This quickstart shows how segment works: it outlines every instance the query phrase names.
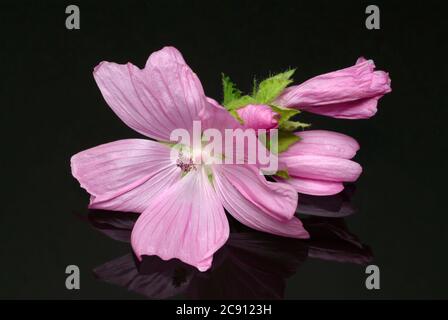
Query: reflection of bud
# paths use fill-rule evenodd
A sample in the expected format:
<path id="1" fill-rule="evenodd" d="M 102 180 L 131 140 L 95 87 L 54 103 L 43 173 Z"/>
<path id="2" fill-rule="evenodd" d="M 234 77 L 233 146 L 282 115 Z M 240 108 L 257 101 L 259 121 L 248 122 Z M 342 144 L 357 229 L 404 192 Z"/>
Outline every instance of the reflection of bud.
<path id="1" fill-rule="evenodd" d="M 340 218 L 333 218 L 311 217 L 303 220 L 304 225 L 310 234 L 310 238 L 308 246 L 308 257 L 331 261 L 352 263 L 359 264 L 366 264 L 373 260 L 373 255 L 369 246 L 365 245 L 353 234 L 348 230 L 344 219 Z"/>

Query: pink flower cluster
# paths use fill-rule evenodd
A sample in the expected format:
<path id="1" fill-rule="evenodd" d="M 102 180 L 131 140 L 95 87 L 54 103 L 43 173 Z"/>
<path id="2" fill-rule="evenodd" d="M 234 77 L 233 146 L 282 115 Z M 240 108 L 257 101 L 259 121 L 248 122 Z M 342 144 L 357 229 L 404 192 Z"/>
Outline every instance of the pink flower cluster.
<path id="1" fill-rule="evenodd" d="M 342 134 L 323 130 L 309 130 L 296 133 L 301 139 L 278 156 L 280 166 L 288 172 L 289 178 L 276 177 L 276 182 L 269 181 L 258 173 L 257 165 L 245 164 L 196 165 L 183 159 L 185 155 L 180 150 L 177 159 L 173 159 L 173 151 L 169 144 L 171 131 L 181 128 L 191 132 L 194 121 L 202 121 L 203 127 L 224 130 L 228 128 L 243 128 L 266 129 L 277 128 L 280 116 L 267 105 L 250 104 L 237 111 L 244 124 L 239 123 L 226 109 L 205 95 L 199 78 L 189 67 L 178 50 L 172 47 L 166 47 L 150 55 L 144 70 L 131 64 L 101 63 L 94 69 L 94 77 L 107 103 L 120 119 L 132 129 L 156 141 L 144 139 L 126 139 L 104 144 L 81 152 L 71 158 L 72 174 L 91 195 L 89 208 L 141 213 L 132 231 L 131 244 L 138 259 L 145 255 L 156 255 L 165 260 L 177 258 L 204 271 L 210 268 L 214 254 L 229 238 L 229 226 L 224 209 L 238 221 L 256 230 L 293 238 L 308 238 L 309 235 L 298 218 L 294 216 L 299 198 L 298 192 L 313 195 L 330 195 L 338 193 L 344 188 L 343 183 L 356 181 L 362 170 L 360 165 L 352 160 L 359 148 L 358 143 L 352 138 Z M 390 91 L 390 80 L 386 72 L 376 71 L 372 61 L 360 58 L 354 66 L 313 78 L 300 85 L 287 87 L 275 100 L 276 105 L 338 118 L 368 118 L 375 114 L 379 98 Z"/>

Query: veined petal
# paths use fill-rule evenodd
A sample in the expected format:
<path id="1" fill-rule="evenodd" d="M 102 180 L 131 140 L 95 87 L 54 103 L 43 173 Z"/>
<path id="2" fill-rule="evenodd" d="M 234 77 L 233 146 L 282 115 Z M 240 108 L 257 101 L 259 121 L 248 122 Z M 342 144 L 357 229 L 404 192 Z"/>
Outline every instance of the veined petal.
<path id="1" fill-rule="evenodd" d="M 150 55 L 143 71 L 132 64 L 123 65 L 107 62 L 100 63 L 94 70 L 94 77 L 106 101 L 123 122 L 135 130 L 145 135 L 158 140 L 169 141 L 170 135 L 174 129 L 183 128 L 190 131 L 194 120 L 199 120 L 199 112 L 205 106 L 206 100 L 200 81 L 190 68 L 186 65 L 180 53 L 174 47 L 166 47 Z"/>
<path id="2" fill-rule="evenodd" d="M 294 177 L 309 178 L 307 179 L 341 182 L 352 182 L 357 180 L 362 171 L 361 165 L 353 161 L 345 159 L 325 156 L 305 155 L 299 155 L 297 156 L 281 158 L 281 165 L 287 167 L 289 175 Z"/>
<path id="3" fill-rule="evenodd" d="M 258 168 L 254 165 L 223 165 L 216 166 L 215 170 L 221 175 L 227 178 L 230 182 L 242 196 L 261 210 L 261 211 L 275 219 L 282 221 L 289 220 L 294 216 L 297 205 L 298 196 L 296 191 L 286 184 L 271 182 L 267 181 L 264 176 L 259 174 Z"/>
<path id="4" fill-rule="evenodd" d="M 276 177 L 275 179 L 280 182 L 282 182 L 291 185 L 297 192 L 305 194 L 320 196 L 325 196 L 332 195 L 336 194 L 340 192 L 344 189 L 342 182 L 338 182 L 317 180 L 295 177 L 291 177 L 288 179 L 284 179 Z"/>
<path id="5" fill-rule="evenodd" d="M 344 119 L 367 119 L 375 115 L 377 111 L 377 107 L 378 101 L 381 96 L 377 97 L 367 98 L 353 101 L 343 102 L 331 104 L 316 106 L 312 106 L 306 107 L 305 111 L 317 114 L 328 116 L 335 118 Z"/>
<path id="6" fill-rule="evenodd" d="M 288 87 L 278 99 L 277 103 L 287 107 L 299 105 L 302 110 L 307 106 L 312 106 L 323 105 L 351 101 L 384 94 L 390 91 L 390 81 L 385 72 L 381 71 L 374 71 L 375 66 L 372 60 L 362 60 L 358 59 L 357 63 L 353 66 L 314 77 L 299 85 Z"/>
<path id="7" fill-rule="evenodd" d="M 176 129 L 183 128 L 192 133 L 193 121 L 200 120 L 199 114 L 201 110 L 207 106 L 206 98 L 201 84 L 197 76 L 186 64 L 176 62 L 179 60 L 174 60 L 169 52 L 176 50 L 173 48 L 165 48 L 150 55 L 146 64 L 145 69 L 141 70 L 135 67 L 131 68 L 131 79 L 141 100 L 146 106 L 150 106 L 156 112 L 157 120 L 168 129 L 164 132 L 165 140 L 169 140 L 171 132 Z"/>
<path id="8" fill-rule="evenodd" d="M 297 155 L 315 155 L 328 156 L 347 159 L 353 158 L 359 149 L 359 145 L 356 140 L 344 134 L 323 130 L 308 130 L 305 131 L 294 133 L 302 139 L 291 146 L 284 152 L 279 155 L 280 159 L 285 157 L 289 157 Z"/>
<path id="9" fill-rule="evenodd" d="M 263 155 L 268 156 L 273 162 L 276 155 L 269 152 L 261 141 L 257 139 L 257 132 L 253 129 L 242 126 L 225 108 L 220 105 L 213 99 L 207 97 L 208 106 L 201 111 L 202 127 L 204 129 L 215 129 L 219 131 L 226 140 L 223 145 L 225 157 L 225 161 L 230 161 L 230 163 L 243 163 L 256 164 L 261 168 L 265 168 L 265 163 L 261 163 L 260 159 L 257 155 Z M 246 137 L 241 140 L 244 145 L 238 145 L 238 135 Z M 227 148 L 231 148 L 231 152 L 227 153 Z M 226 139 L 230 136 L 230 140 Z M 254 143 L 250 143 L 251 139 Z M 230 132 L 226 133 L 228 129 Z M 252 157 L 249 155 L 256 155 Z"/>
<path id="10" fill-rule="evenodd" d="M 214 187 L 222 203 L 229 213 L 237 220 L 245 225 L 257 230 L 286 237 L 299 238 L 309 238 L 308 232 L 304 229 L 302 224 L 298 218 L 293 217 L 289 220 L 283 221 L 279 221 L 263 211 L 259 207 L 249 200 L 237 189 L 226 175 L 222 173 L 219 166 L 214 167 Z"/>
<path id="11" fill-rule="evenodd" d="M 211 98 L 207 97 L 207 106 L 201 110 L 200 116 L 202 121 L 202 129 L 217 129 L 223 134 L 225 133 L 225 129 L 234 129 L 243 128 L 243 126 L 222 106 L 215 100 Z"/>
<path id="12" fill-rule="evenodd" d="M 165 260 L 177 258 L 186 263 L 194 266 L 201 271 L 205 271 L 211 267 L 213 255 L 227 240 L 229 235 L 229 225 L 222 206 L 203 168 L 198 172 L 193 170 L 168 190 L 153 199 L 137 221 L 132 232 L 131 239 L 132 246 L 137 256 L 141 259 L 143 255 L 156 255 Z"/>
<path id="13" fill-rule="evenodd" d="M 71 158 L 72 174 L 91 195 L 90 208 L 134 212 L 143 212 L 152 196 L 167 189 L 180 178 L 180 170 L 170 158 L 170 148 L 165 145 L 150 140 L 136 139 L 126 139 L 105 144 L 80 152 Z"/>
<path id="14" fill-rule="evenodd" d="M 362 119 L 371 117 L 377 112 L 377 103 L 380 98 L 391 91 L 391 81 L 387 72 L 381 71 L 375 71 L 375 66 L 372 60 L 367 60 L 363 58 L 359 58 L 355 65 L 347 68 L 324 74 L 314 77 L 299 85 L 289 87 L 285 89 L 275 103 L 282 106 L 287 107 L 298 108 L 305 111 L 337 118 L 356 119 Z"/>
<path id="15" fill-rule="evenodd" d="M 186 63 L 181 53 L 174 47 L 170 46 L 166 46 L 160 50 L 155 52 L 150 56 L 151 60 L 149 59 L 147 60 L 146 65 L 147 67 L 150 62 L 158 64 L 170 64 L 173 62 L 175 62 L 179 64 L 183 64 L 185 65 Z"/>

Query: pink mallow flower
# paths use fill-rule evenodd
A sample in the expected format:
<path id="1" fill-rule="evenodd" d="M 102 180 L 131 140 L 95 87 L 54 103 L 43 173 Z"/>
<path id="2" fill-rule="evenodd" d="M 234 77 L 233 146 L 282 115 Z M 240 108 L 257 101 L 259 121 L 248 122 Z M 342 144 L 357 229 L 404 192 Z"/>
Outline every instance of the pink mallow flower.
<path id="1" fill-rule="evenodd" d="M 378 101 L 382 96 L 391 91 L 391 81 L 387 72 L 381 71 L 375 71 L 375 66 L 373 60 L 367 60 L 361 57 L 357 61 L 355 65 L 347 68 L 314 77 L 299 85 L 288 87 L 276 100 L 275 104 L 285 107 L 297 108 L 304 111 L 336 118 L 355 119 L 363 119 L 372 117 L 377 111 L 377 105 Z"/>
<path id="2" fill-rule="evenodd" d="M 353 182 L 357 180 L 362 171 L 361 165 L 351 160 L 359 149 L 359 144 L 352 138 L 344 134 L 322 130 L 310 130 L 296 133 L 294 133 L 302 139 L 288 148 L 289 149 L 279 155 L 279 166 L 287 170 L 290 178 L 286 179 L 277 178 L 278 181 L 287 183 L 294 187 L 296 191 L 301 193 L 320 196 L 331 195 L 338 193 L 344 189 L 343 182 Z"/>
<path id="3" fill-rule="evenodd" d="M 180 153 L 174 159 L 171 155 L 172 149 L 167 144 L 145 139 L 126 139 L 105 144 L 80 152 L 71 158 L 72 174 L 91 195 L 89 208 L 141 213 L 132 231 L 131 241 L 133 249 L 139 259 L 144 255 L 156 255 L 165 260 L 176 258 L 203 271 L 210 268 L 214 254 L 228 239 L 229 227 L 224 208 L 237 220 L 254 229 L 286 237 L 305 238 L 309 237 L 300 220 L 294 217 L 298 197 L 296 191 L 289 184 L 268 182 L 260 173 L 255 165 L 215 165 L 193 164 Z M 172 47 L 166 47 L 150 56 L 143 70 L 131 64 L 120 64 L 103 62 L 94 69 L 94 77 L 107 103 L 122 121 L 136 131 L 150 138 L 163 142 L 169 142 L 172 130 L 179 128 L 187 129 L 191 134 L 194 120 L 202 120 L 202 127 L 219 129 L 232 128 L 241 126 L 225 109 L 206 97 L 198 77 L 187 65 L 178 50 Z"/>
<path id="4" fill-rule="evenodd" d="M 258 105 L 250 104 L 246 106 L 237 110 L 238 115 L 242 119 L 244 123 L 244 127 L 250 129 L 267 129 L 265 130 L 273 129 L 278 127 L 278 119 L 279 115 L 275 112 L 269 106 L 265 105 Z"/>

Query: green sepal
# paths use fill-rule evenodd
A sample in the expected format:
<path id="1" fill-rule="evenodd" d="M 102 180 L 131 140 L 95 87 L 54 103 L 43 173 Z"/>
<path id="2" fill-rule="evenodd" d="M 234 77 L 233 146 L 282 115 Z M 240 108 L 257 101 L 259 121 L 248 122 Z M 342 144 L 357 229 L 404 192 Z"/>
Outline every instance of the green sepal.
<path id="1" fill-rule="evenodd" d="M 239 115 L 236 110 L 229 110 L 229 112 L 242 126 L 244 123 L 243 119 L 239 116 Z"/>
<path id="2" fill-rule="evenodd" d="M 224 106 L 229 110 L 236 110 L 246 106 L 246 105 L 251 104 L 257 104 L 257 101 L 252 97 L 248 95 L 244 95 L 237 99 L 233 100 L 226 105 Z"/>
<path id="3" fill-rule="evenodd" d="M 281 123 L 288 120 L 292 117 L 300 113 L 300 111 L 296 109 L 286 108 L 271 104 L 270 106 L 273 111 L 277 113 L 281 116 L 279 124 L 280 123 Z"/>
<path id="4" fill-rule="evenodd" d="M 293 144 L 299 141 L 300 141 L 300 137 L 296 135 L 292 132 L 280 130 L 278 132 L 278 146 L 277 153 L 280 153 L 285 151 Z"/>
<path id="5" fill-rule="evenodd" d="M 287 170 L 281 170 L 277 171 L 274 175 L 286 180 L 291 178 L 290 177 L 289 174 Z"/>
<path id="6" fill-rule="evenodd" d="M 231 102 L 232 101 L 237 99 L 241 97 L 242 92 L 238 89 L 236 87 L 235 83 L 232 82 L 230 78 L 223 73 L 222 74 L 223 96 L 223 105 L 225 106 Z"/>
<path id="7" fill-rule="evenodd" d="M 286 87 L 293 81 L 291 78 L 295 71 L 295 69 L 290 69 L 285 72 L 277 74 L 266 79 L 260 82 L 257 87 L 253 89 L 254 94 L 253 95 L 254 99 L 260 104 L 268 104 L 275 100 Z"/>
<path id="8" fill-rule="evenodd" d="M 250 104 L 266 104 L 270 106 L 274 112 L 278 113 L 280 116 L 278 128 L 282 131 L 289 132 L 296 130 L 300 128 L 305 128 L 311 125 L 297 121 L 292 121 L 291 118 L 300 113 L 300 111 L 295 109 L 281 107 L 271 104 L 292 81 L 291 77 L 292 77 L 296 69 L 291 69 L 284 72 L 277 74 L 266 79 L 257 84 L 256 78 L 254 79 L 252 93 L 252 95 L 242 95 L 242 93 L 231 80 L 231 79 L 222 72 L 223 96 L 223 105 L 231 114 L 236 119 L 242 124 L 244 124 L 244 122 L 235 110 L 237 110 Z M 288 143 L 296 138 L 285 136 L 283 143 L 286 144 L 283 147 L 287 149 L 292 142 Z M 279 149 L 281 149 L 279 143 Z"/>
<path id="9" fill-rule="evenodd" d="M 278 125 L 280 130 L 289 131 L 293 131 L 300 128 L 306 128 L 310 126 L 310 124 L 304 123 L 302 123 L 298 121 L 292 121 L 289 119 L 300 113 L 300 111 L 295 109 L 287 108 L 274 105 L 270 105 L 271 109 L 275 112 L 280 115 L 280 119 Z"/>
<path id="10" fill-rule="evenodd" d="M 311 124 L 299 122 L 300 121 L 290 121 L 288 120 L 281 123 L 283 124 L 279 127 L 282 129 L 286 131 L 294 131 L 298 129 L 302 129 L 307 128 L 311 126 Z"/>

